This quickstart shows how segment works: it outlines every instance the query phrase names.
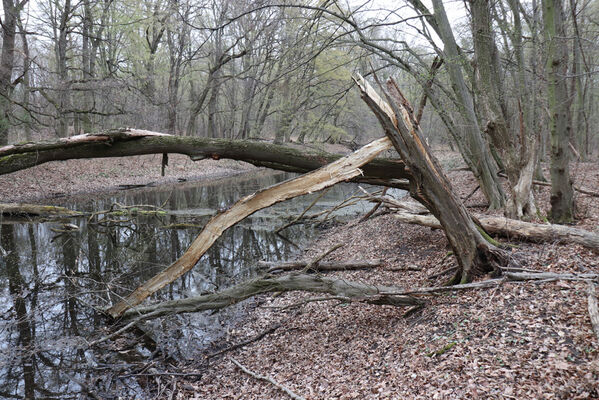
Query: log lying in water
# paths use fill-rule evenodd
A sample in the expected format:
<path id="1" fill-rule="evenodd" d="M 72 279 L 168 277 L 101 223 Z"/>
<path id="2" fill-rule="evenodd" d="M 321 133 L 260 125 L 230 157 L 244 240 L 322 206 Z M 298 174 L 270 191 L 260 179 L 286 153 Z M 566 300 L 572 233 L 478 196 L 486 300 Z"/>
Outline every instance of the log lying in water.
<path id="1" fill-rule="evenodd" d="M 0 215 L 5 216 L 30 217 L 65 217 L 82 215 L 80 214 L 82 213 L 62 207 L 56 206 L 19 203 L 0 203 Z"/>
<path id="2" fill-rule="evenodd" d="M 221 235 L 227 229 L 257 211 L 282 201 L 287 200 L 305 194 L 321 190 L 340 182 L 349 180 L 362 174 L 361 167 L 371 161 L 379 154 L 392 146 L 389 138 L 382 138 L 372 142 L 353 153 L 314 171 L 294 179 L 283 182 L 245 197 L 236 202 L 231 208 L 215 216 L 210 220 L 185 253 L 170 266 L 140 286 L 131 294 L 108 310 L 108 314 L 115 318 L 122 315 L 126 310 L 139 304 L 149 296 L 177 279 L 192 268 Z"/>
<path id="3" fill-rule="evenodd" d="M 373 268 L 379 267 L 383 265 L 382 260 L 365 260 L 363 261 L 335 262 L 319 262 L 309 267 L 307 271 L 336 271 L 355 270 Z M 298 261 L 278 262 L 272 262 L 262 261 L 258 262 L 258 267 L 261 269 L 265 269 L 267 273 L 271 273 L 275 271 L 286 271 L 299 270 L 305 268 L 312 262 L 308 260 L 302 260 Z"/>
<path id="4" fill-rule="evenodd" d="M 416 306 L 424 304 L 422 300 L 406 295 L 380 295 L 385 292 L 391 293 L 404 291 L 401 287 L 372 285 L 303 273 L 291 273 L 277 277 L 267 276 L 247 281 L 227 289 L 212 294 L 197 296 L 179 300 L 169 301 L 147 306 L 140 306 L 127 310 L 123 315 L 124 319 L 149 318 L 156 318 L 161 316 L 210 310 L 218 310 L 232 305 L 249 298 L 263 293 L 276 292 L 302 291 L 329 294 L 340 300 L 355 301 L 379 305 L 408 306 Z"/>

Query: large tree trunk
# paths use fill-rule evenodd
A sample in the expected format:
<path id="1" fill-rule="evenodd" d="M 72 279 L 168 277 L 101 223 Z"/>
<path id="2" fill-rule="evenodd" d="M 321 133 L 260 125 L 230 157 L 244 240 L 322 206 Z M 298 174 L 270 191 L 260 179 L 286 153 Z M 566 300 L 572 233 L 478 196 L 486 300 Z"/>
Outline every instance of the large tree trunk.
<path id="1" fill-rule="evenodd" d="M 424 205 L 441 223 L 459 264 L 460 268 L 453 281 L 458 282 L 466 282 L 479 274 L 494 271 L 499 272 L 501 266 L 507 263 L 507 257 L 502 250 L 498 249 L 486 240 L 482 233 L 482 228 L 477 226 L 462 203 L 454 193 L 450 183 L 444 174 L 439 164 L 422 138 L 418 125 L 413 122 L 410 107 L 393 80 L 388 81 L 387 102 L 380 98 L 374 89 L 360 76 L 357 80 L 360 87 L 363 99 L 377 116 L 387 135 L 413 175 L 410 181 L 410 194 Z"/>
<path id="2" fill-rule="evenodd" d="M 10 101 L 14 87 L 12 81 L 12 74 L 14 66 L 15 42 L 16 30 L 17 22 L 20 10 L 18 3 L 13 0 L 3 0 L 4 16 L 2 22 L 2 50 L 0 54 L 0 146 L 8 143 L 9 126 L 10 126 L 9 118 L 12 105 Z"/>
<path id="3" fill-rule="evenodd" d="M 182 137 L 135 129 L 119 129 L 105 133 L 76 136 L 52 142 L 33 143 L 0 147 L 0 175 L 28 168 L 51 161 L 86 158 L 118 157 L 148 154 L 178 153 L 187 155 L 196 160 L 209 157 L 214 159 L 225 158 L 243 161 L 259 166 L 293 172 L 307 172 L 321 167 L 342 157 L 341 155 L 310 149 L 300 149 L 256 141 Z M 355 181 L 388 185 L 396 187 L 405 188 L 407 184 L 399 179 L 409 179 L 410 175 L 405 169 L 403 161 L 398 159 L 376 159 L 362 167 L 362 174 Z"/>
<path id="4" fill-rule="evenodd" d="M 485 129 L 503 162 L 509 183 L 510 193 L 507 206 L 507 214 L 513 218 L 535 215 L 536 211 L 532 190 L 532 182 L 537 160 L 537 150 L 538 142 L 535 135 L 526 132 L 524 111 L 525 105 L 521 107 L 519 130 L 510 120 L 505 89 L 501 79 L 503 72 L 499 63 L 499 57 L 491 24 L 491 12 L 489 0 L 475 0 L 471 3 L 474 44 L 478 73 L 479 94 L 481 107 L 487 120 Z M 525 87 L 523 72 L 520 71 L 518 83 L 523 91 Z M 517 59 L 523 71 L 523 58 L 517 52 Z M 521 96 L 517 99 L 520 104 L 527 104 L 526 100 L 517 92 Z M 519 10 L 515 8 L 515 15 L 519 15 Z"/>
<path id="5" fill-rule="evenodd" d="M 551 210 L 550 215 L 552 220 L 559 223 L 570 222 L 574 216 L 574 207 L 572 183 L 570 179 L 569 168 L 570 151 L 568 147 L 570 136 L 569 132 L 571 128 L 568 124 L 570 111 L 569 106 L 567 82 L 565 78 L 567 70 L 567 51 L 562 4 L 561 0 L 543 0 L 543 15 L 547 52 L 547 65 L 548 99 L 550 115 L 551 155 L 551 179 L 552 183 L 551 200 Z"/>
<path id="6" fill-rule="evenodd" d="M 490 204 L 490 208 L 502 208 L 505 204 L 505 196 L 500 182 L 497 177 L 497 168 L 489 152 L 487 144 L 482 136 L 474 106 L 474 101 L 465 81 L 461 66 L 467 62 L 459 52 L 443 4 L 441 0 L 433 0 L 435 26 L 444 46 L 441 54 L 444 60 L 459 109 L 465 123 L 464 129 L 468 153 L 472 159 L 474 168 L 473 172 L 481 184 L 481 188 Z"/>

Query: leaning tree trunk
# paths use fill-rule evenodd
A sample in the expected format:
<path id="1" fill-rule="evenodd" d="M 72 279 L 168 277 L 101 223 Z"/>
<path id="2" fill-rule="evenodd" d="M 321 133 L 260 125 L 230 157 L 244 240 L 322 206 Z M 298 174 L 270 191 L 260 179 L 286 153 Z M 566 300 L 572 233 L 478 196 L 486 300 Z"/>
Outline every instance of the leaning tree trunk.
<path id="1" fill-rule="evenodd" d="M 492 271 L 499 272 L 501 267 L 507 263 L 507 254 L 487 241 L 483 235 L 483 230 L 475 223 L 462 203 L 454 193 L 450 183 L 424 140 L 418 127 L 409 111 L 411 108 L 392 79 L 388 81 L 387 86 L 389 93 L 385 92 L 388 102 L 385 102 L 363 78 L 359 77 L 357 81 L 362 93 L 362 97 L 378 118 L 386 133 L 412 173 L 410 184 L 410 194 L 424 205 L 440 222 L 457 259 L 460 267 L 452 283 L 469 281 L 476 275 Z"/>
<path id="2" fill-rule="evenodd" d="M 474 100 L 471 93 L 466 84 L 462 67 L 468 63 L 467 59 L 460 53 L 447 16 L 442 0 L 433 0 L 434 18 L 436 25 L 436 31 L 444 45 L 442 55 L 456 100 L 459 112 L 463 118 L 465 124 L 463 128 L 467 142 L 466 147 L 469 155 L 472 159 L 474 167 L 473 172 L 480 184 L 482 190 L 488 200 L 491 209 L 503 208 L 505 204 L 505 194 L 497 175 L 497 167 L 490 154 L 487 144 L 482 135 L 475 109 Z M 413 4 L 418 5 L 420 1 L 411 0 Z"/>

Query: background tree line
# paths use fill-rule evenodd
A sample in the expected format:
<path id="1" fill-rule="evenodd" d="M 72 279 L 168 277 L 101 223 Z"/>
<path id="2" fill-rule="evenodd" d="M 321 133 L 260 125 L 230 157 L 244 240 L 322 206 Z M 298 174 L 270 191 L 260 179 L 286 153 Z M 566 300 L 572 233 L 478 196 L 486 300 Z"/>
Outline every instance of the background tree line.
<path id="1" fill-rule="evenodd" d="M 354 145 L 381 134 L 375 119 L 352 88 L 351 74 L 375 71 L 381 76 L 394 76 L 420 115 L 420 126 L 431 142 L 447 144 L 458 150 L 478 180 L 491 208 L 505 208 L 514 218 L 536 214 L 532 180 L 542 177 L 539 160 L 551 161 L 552 216 L 555 221 L 571 221 L 574 210 L 568 162 L 574 157 L 585 159 L 597 157 L 597 77 L 599 6 L 596 0 L 513 0 L 452 2 L 411 0 L 393 3 L 375 1 L 345 2 L 330 0 L 281 1 L 149 0 L 80 0 L 3 0 L 0 72 L 0 143 L 65 136 L 120 126 L 130 126 L 190 136 L 267 139 L 277 142 L 341 142 Z M 505 173 L 510 185 L 502 186 L 498 172 Z"/>

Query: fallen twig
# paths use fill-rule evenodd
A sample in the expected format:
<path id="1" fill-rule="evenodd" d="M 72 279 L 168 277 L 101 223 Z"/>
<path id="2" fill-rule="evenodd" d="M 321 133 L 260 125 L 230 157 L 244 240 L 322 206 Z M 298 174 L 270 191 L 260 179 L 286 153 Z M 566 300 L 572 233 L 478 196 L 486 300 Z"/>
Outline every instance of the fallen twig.
<path id="1" fill-rule="evenodd" d="M 269 376 L 260 375 L 250 370 L 244 366 L 236 360 L 230 356 L 230 360 L 239 368 L 245 373 L 259 380 L 262 380 L 270 383 L 287 394 L 294 400 L 305 400 L 305 398 L 295 393 L 288 388 L 279 383 Z"/>
<path id="2" fill-rule="evenodd" d="M 592 325 L 598 340 L 599 340 L 599 310 L 597 296 L 596 294 L 597 284 L 593 282 L 588 282 L 588 309 Z"/>
<path id="3" fill-rule="evenodd" d="M 272 333 L 283 325 L 282 323 L 277 323 L 272 326 L 266 330 L 255 336 L 221 350 L 210 354 L 206 356 L 206 359 L 209 359 L 233 350 L 238 349 L 247 345 L 255 342 L 261 339 L 267 335 Z"/>

